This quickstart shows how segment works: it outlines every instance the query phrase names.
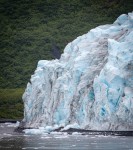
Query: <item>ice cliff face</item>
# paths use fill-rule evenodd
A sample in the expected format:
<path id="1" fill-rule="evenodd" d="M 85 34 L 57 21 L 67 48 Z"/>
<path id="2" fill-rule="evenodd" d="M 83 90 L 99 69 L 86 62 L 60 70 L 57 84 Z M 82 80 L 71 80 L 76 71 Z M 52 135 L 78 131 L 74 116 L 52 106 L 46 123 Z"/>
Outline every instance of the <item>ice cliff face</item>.
<path id="1" fill-rule="evenodd" d="M 85 129 L 102 130 L 133 130 L 133 13 L 129 13 L 128 15 L 123 14 L 111 25 L 100 26 L 91 30 L 86 34 L 79 37 L 67 45 L 60 59 L 50 61 L 44 60 L 40 60 L 36 70 L 30 81 L 27 85 L 27 87 L 23 96 L 24 106 L 24 117 L 25 127 L 32 127 L 34 128 L 39 127 L 56 126 L 81 128 Z"/>

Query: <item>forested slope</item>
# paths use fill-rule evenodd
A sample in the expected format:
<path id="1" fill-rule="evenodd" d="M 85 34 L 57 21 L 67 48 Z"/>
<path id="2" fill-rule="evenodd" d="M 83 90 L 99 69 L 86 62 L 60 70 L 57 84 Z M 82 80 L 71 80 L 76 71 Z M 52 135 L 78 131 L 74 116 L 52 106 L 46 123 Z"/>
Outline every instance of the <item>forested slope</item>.
<path id="1" fill-rule="evenodd" d="M 89 31 L 90 29 L 102 24 L 112 23 L 120 14 L 129 12 L 133 10 L 133 0 L 63 0 L 1 0 L 0 3 L 0 17 L 1 21 L 0 28 L 0 37 L 1 41 L 0 46 L 0 88 L 16 88 L 25 87 L 31 75 L 35 69 L 37 64 L 38 60 L 43 59 L 52 59 L 51 51 L 53 47 L 57 47 L 62 53 L 66 44 L 74 39 L 78 36 L 83 34 Z"/>

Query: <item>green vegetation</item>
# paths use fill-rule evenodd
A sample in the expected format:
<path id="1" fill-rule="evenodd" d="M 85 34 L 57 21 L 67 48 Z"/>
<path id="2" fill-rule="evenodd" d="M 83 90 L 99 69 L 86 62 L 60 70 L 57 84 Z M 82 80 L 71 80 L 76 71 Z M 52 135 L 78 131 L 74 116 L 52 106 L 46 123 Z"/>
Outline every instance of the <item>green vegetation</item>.
<path id="1" fill-rule="evenodd" d="M 0 118 L 17 119 L 15 118 L 20 119 L 23 117 L 23 105 L 21 97 L 22 97 L 22 93 L 24 92 L 24 89 L 0 89 Z"/>
<path id="2" fill-rule="evenodd" d="M 0 31 L 1 38 L 0 51 L 0 69 L 1 67 L 0 76 L 0 88 L 12 88 L 25 87 L 31 75 L 35 69 L 37 64 L 38 60 L 43 59 L 52 59 L 51 53 L 52 45 L 56 44 L 62 52 L 66 44 L 74 39 L 78 36 L 83 34 L 89 31 L 90 29 L 102 24 L 111 23 L 122 13 L 126 13 L 133 10 L 133 0 L 63 0 L 1 0 L 0 3 L 0 16 L 1 20 Z"/>
<path id="3" fill-rule="evenodd" d="M 38 60 L 43 59 L 52 59 L 52 56 L 50 52 L 53 46 L 54 45 L 58 46 L 62 53 L 66 44 L 74 39 L 78 36 L 83 34 L 89 31 L 90 29 L 103 24 L 112 23 L 120 14 L 125 13 L 131 12 L 133 9 L 133 0 L 0 0 L 0 17 L 1 21 L 0 28 L 0 37 L 1 41 L 0 46 L 0 89 L 9 88 L 25 88 L 26 85 L 30 78 L 31 74 L 33 74 L 37 64 Z M 6 101 L 0 96 L 0 117 L 6 117 L 6 115 L 4 116 L 7 112 L 7 117 L 15 116 L 10 114 L 10 111 L 4 110 L 8 103 L 5 106 L 1 105 L 1 101 Z M 10 96 L 5 99 L 10 102 L 14 102 L 14 109 L 13 113 L 15 113 L 15 107 L 22 107 L 20 106 L 16 106 L 17 97 L 11 100 Z M 12 91 L 8 90 L 0 91 L 8 95 L 15 90 Z M 19 103 L 21 98 L 18 95 Z M 19 89 L 15 89 L 18 93 Z M 5 112 L 3 115 L 1 112 Z"/>

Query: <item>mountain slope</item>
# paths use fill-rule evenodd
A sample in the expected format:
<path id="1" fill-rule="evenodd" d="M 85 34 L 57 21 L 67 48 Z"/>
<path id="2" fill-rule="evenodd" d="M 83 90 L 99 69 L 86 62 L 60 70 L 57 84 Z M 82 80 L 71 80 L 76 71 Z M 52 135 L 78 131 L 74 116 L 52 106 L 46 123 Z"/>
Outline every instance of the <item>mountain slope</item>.
<path id="1" fill-rule="evenodd" d="M 53 57 L 50 51 L 55 44 L 62 53 L 63 49 L 67 43 L 71 41 L 78 36 L 83 34 L 92 28 L 102 24 L 112 23 L 114 19 L 122 13 L 126 13 L 133 10 L 133 0 L 98 0 L 100 1 L 92 0 L 64 0 L 66 1 L 58 0 L 18 0 L 0 0 L 0 16 L 1 20 L 0 29 L 0 37 L 1 41 L 0 46 L 0 88 L 12 88 L 25 87 L 27 83 L 37 64 L 38 60 L 43 59 L 52 59 Z"/>

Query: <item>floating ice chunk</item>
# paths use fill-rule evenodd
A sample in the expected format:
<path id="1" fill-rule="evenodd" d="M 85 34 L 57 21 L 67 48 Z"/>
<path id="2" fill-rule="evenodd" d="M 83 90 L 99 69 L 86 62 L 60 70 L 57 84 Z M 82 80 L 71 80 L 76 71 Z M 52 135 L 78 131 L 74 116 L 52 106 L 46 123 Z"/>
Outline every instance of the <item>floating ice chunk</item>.
<path id="1" fill-rule="evenodd" d="M 73 132 L 72 135 L 81 135 L 83 133 L 77 132 Z"/>
<path id="2" fill-rule="evenodd" d="M 51 126 L 46 126 L 45 129 L 49 132 L 51 132 L 53 129 L 53 127 Z"/>
<path id="3" fill-rule="evenodd" d="M 8 126 L 6 127 L 18 127 L 20 123 L 18 120 L 16 123 L 4 123 Z"/>
<path id="4" fill-rule="evenodd" d="M 62 135 L 64 133 L 60 132 L 54 132 L 56 131 L 52 132 L 49 134 L 58 135 Z"/>
<path id="5" fill-rule="evenodd" d="M 24 133 L 27 134 L 42 134 L 42 131 L 37 129 L 26 129 L 22 131 L 26 132 Z"/>

